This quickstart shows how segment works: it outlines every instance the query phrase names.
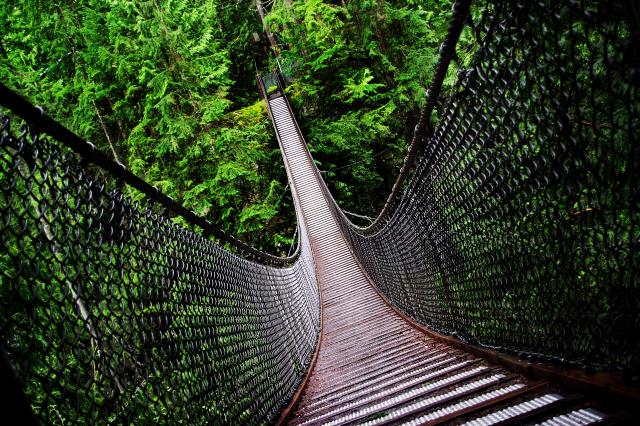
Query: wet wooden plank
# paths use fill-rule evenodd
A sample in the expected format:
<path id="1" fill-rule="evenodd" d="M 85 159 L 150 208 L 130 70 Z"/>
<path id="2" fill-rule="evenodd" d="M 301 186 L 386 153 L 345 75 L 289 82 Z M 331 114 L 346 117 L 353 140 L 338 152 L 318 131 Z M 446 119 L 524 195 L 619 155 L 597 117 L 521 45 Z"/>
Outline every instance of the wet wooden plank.
<path id="1" fill-rule="evenodd" d="M 368 423 L 373 424 L 408 424 L 440 423 L 448 419 L 473 420 L 474 415 L 479 418 L 475 424 L 489 424 L 532 412 L 545 401 L 553 401 L 553 407 L 562 405 L 564 398 L 548 391 L 539 385 L 532 385 L 525 377 L 513 374 L 462 351 L 448 346 L 416 329 L 387 304 L 375 289 L 351 252 L 329 207 L 309 153 L 285 98 L 279 97 L 269 101 L 273 123 L 278 136 L 295 200 L 304 217 L 316 265 L 322 299 L 322 333 L 316 363 L 298 403 L 289 419 L 291 425 L 342 424 Z M 582 411 L 557 414 L 597 420 L 604 416 L 592 409 L 586 414 Z M 545 411 L 546 419 L 552 421 L 555 414 Z M 516 397 L 526 395 L 528 400 Z"/>

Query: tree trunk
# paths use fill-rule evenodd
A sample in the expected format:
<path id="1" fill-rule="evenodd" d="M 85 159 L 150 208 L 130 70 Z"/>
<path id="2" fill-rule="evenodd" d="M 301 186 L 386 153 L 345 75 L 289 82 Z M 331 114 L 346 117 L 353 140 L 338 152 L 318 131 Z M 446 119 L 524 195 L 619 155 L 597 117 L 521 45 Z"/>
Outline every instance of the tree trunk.
<path id="1" fill-rule="evenodd" d="M 269 41 L 274 51 L 274 54 L 278 55 L 279 51 L 279 48 L 277 43 L 271 32 L 269 30 L 265 23 L 265 19 L 266 15 L 264 7 L 261 0 L 256 0 L 256 6 L 262 23 L 266 33 Z"/>

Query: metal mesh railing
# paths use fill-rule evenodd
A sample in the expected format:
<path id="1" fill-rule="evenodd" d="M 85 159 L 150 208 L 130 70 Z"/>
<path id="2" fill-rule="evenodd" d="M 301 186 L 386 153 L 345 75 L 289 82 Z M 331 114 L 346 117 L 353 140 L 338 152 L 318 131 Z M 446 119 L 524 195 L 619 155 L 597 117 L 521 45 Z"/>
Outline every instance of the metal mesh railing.
<path id="1" fill-rule="evenodd" d="M 286 85 L 285 81 L 285 77 L 281 74 L 277 72 L 272 72 L 267 74 L 260 76 L 258 81 L 260 90 L 264 93 L 262 95 L 266 97 L 284 89 Z"/>
<path id="2" fill-rule="evenodd" d="M 303 221 L 301 225 L 299 254 L 279 267 L 264 263 L 278 263 L 277 259 L 250 250 L 226 236 L 224 240 L 246 255 L 262 260 L 262 264 L 230 252 L 195 229 L 209 225 L 192 217 L 158 192 L 153 197 L 141 196 L 148 186 L 132 178 L 113 177 L 108 171 L 120 169 L 80 140 L 56 140 L 39 129 L 63 128 L 45 116 L 35 120 L 33 106 L 14 112 L 28 118 L 30 127 L 19 127 L 22 121 L 5 109 L 0 126 L 0 339 L 3 354 L 21 380 L 25 397 L 37 418 L 46 423 L 99 423 L 254 424 L 272 421 L 296 391 L 315 350 L 319 329 L 319 300 L 314 267 Z M 181 227 L 172 218 L 176 212 L 186 216 Z M 4 88 L 0 99 L 4 105 L 11 93 Z"/>
<path id="3" fill-rule="evenodd" d="M 544 359 L 640 372 L 638 243 L 640 230 L 638 118 L 640 114 L 638 17 L 631 2 L 504 2 L 489 3 L 471 28 L 478 42 L 471 67 L 459 72 L 459 81 L 447 95 L 434 132 L 420 133 L 415 169 L 376 225 L 366 229 L 354 227 L 334 204 L 335 212 L 359 260 L 381 290 L 402 310 L 433 329 L 458 336 L 465 341 Z M 0 337 L 2 355 L 21 379 L 26 400 L 38 418 L 48 423 L 258 423 L 272 421 L 300 383 L 316 345 L 319 323 L 319 299 L 309 244 L 300 214 L 300 250 L 296 258 L 280 260 L 256 251 L 223 234 L 125 172 L 81 141 L 49 136 L 52 120 L 16 110 L 31 126 L 20 128 L 16 117 L 6 110 L 0 129 Z M 231 253 L 205 236 L 211 233 L 239 253 Z M 184 218 L 184 227 L 172 219 L 177 214 Z"/>
<path id="4" fill-rule="evenodd" d="M 389 210 L 371 228 L 357 228 L 333 206 L 357 257 L 380 290 L 397 306 L 423 324 L 466 341 L 540 360 L 560 361 L 613 370 L 640 371 L 640 288 L 640 213 L 639 208 L 640 166 L 640 48 L 638 13 L 631 2 L 553 1 L 519 2 L 488 2 L 470 27 L 478 42 L 469 69 L 460 69 L 454 89 L 441 98 L 444 102 L 434 131 L 424 136 L 413 172 Z"/>

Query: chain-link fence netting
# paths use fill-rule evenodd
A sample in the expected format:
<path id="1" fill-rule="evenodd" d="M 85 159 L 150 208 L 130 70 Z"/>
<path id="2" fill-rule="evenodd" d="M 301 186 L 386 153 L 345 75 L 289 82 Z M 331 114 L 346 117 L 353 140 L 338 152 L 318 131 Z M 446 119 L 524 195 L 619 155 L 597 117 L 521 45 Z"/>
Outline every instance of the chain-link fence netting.
<path id="1" fill-rule="evenodd" d="M 272 266 L 229 252 L 184 221 L 181 227 L 170 212 L 72 151 L 61 142 L 38 131 L 36 122 L 27 127 L 5 108 L 0 129 L 0 338 L 4 354 L 22 382 L 24 393 L 37 418 L 46 423 L 119 423 L 252 424 L 272 421 L 295 392 L 312 358 L 319 331 L 319 301 L 315 273 L 306 232 L 300 232 L 300 253 L 286 265 Z"/>
<path id="2" fill-rule="evenodd" d="M 423 324 L 467 341 L 540 360 L 553 360 L 640 372 L 640 282 L 639 142 L 640 98 L 640 64 L 639 11 L 632 1 L 540 1 L 522 2 L 504 1 L 473 9 L 467 29 L 477 41 L 470 65 L 460 64 L 454 89 L 443 94 L 434 132 L 426 135 L 413 172 L 390 211 L 374 226 L 365 229 L 354 227 L 336 207 L 336 213 L 358 258 L 379 288 L 393 303 Z"/>

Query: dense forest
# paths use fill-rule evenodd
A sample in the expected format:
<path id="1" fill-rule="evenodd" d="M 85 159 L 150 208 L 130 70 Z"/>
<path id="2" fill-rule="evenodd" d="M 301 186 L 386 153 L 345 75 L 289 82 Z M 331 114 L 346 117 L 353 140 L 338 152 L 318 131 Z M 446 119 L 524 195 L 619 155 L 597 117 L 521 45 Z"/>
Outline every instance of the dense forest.
<path id="1" fill-rule="evenodd" d="M 381 207 L 403 159 L 450 16 L 450 1 L 431 0 L 269 1 L 180 0 L 39 2 L 32 0 L 16 0 L 0 6 L 0 79 L 85 139 L 111 154 L 113 158 L 187 207 L 261 249 L 282 254 L 290 248 L 296 222 L 278 147 L 255 83 L 255 72 L 265 73 L 279 66 L 292 78 L 289 95 L 309 145 L 336 198 L 346 210 L 373 217 Z M 273 36 L 271 45 L 254 41 L 265 37 L 265 30 Z M 452 84 L 454 72 L 444 85 Z M 262 20 L 258 8 L 266 12 Z"/>
<path id="2" fill-rule="evenodd" d="M 447 72 L 432 118 L 438 125 L 421 150 L 406 191 L 395 206 L 393 219 L 362 231 L 336 214 L 351 253 L 393 305 L 434 331 L 525 359 L 602 371 L 619 370 L 637 384 L 640 361 L 637 338 L 640 221 L 638 187 L 638 24 L 627 17 L 627 1 L 607 8 L 595 1 L 585 3 L 474 2 L 470 18 L 457 9 L 455 23 L 468 19 Z M 197 214 L 261 250 L 280 255 L 290 253 L 296 241 L 296 219 L 280 151 L 255 76 L 280 71 L 289 83 L 286 90 L 310 150 L 339 205 L 359 225 L 367 225 L 383 206 L 407 152 L 451 19 L 451 1 L 429 0 L 83 0 L 46 2 L 11 0 L 0 5 L 0 81 L 140 177 Z M 311 365 L 322 326 L 319 274 L 305 233 L 295 262 L 279 259 L 278 267 L 233 255 L 204 232 L 200 235 L 167 212 L 152 189 L 147 197 L 90 164 L 91 150 L 78 155 L 38 130 L 43 120 L 30 119 L 30 133 L 13 111 L 0 110 L 0 200 L 2 247 L 0 254 L 0 362 L 14 367 L 34 414 L 52 424 L 119 422 L 197 424 L 252 424 L 275 420 Z M 349 305 L 366 312 L 370 298 L 354 298 Z M 352 318 L 349 312 L 333 323 L 343 330 Z M 349 283 L 355 278 L 326 266 L 327 270 Z M 354 330 L 343 341 L 356 348 Z"/>

